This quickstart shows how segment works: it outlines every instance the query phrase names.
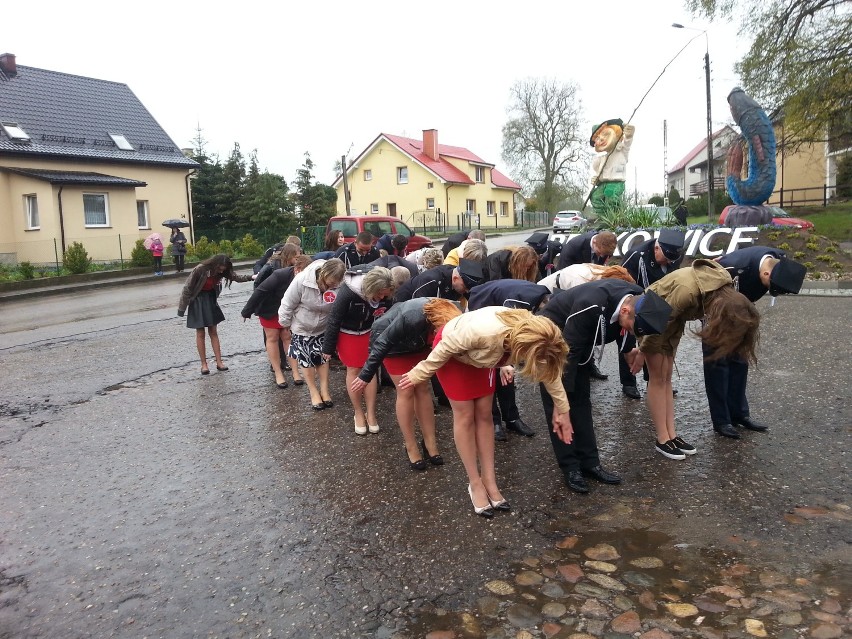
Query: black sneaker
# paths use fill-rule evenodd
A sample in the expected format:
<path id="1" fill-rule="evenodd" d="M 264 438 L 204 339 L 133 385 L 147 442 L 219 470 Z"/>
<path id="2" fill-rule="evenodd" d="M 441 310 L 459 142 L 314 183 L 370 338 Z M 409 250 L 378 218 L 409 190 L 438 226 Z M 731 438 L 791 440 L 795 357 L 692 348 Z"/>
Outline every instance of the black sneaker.
<path id="1" fill-rule="evenodd" d="M 693 455 L 697 452 L 696 448 L 688 443 L 679 436 L 678 436 L 668 442 L 671 444 L 682 452 L 686 455 Z"/>
<path id="2" fill-rule="evenodd" d="M 679 460 L 683 460 L 686 458 L 686 454 L 679 449 L 670 441 L 669 442 L 661 443 L 657 442 L 655 446 L 656 451 L 670 459 Z"/>

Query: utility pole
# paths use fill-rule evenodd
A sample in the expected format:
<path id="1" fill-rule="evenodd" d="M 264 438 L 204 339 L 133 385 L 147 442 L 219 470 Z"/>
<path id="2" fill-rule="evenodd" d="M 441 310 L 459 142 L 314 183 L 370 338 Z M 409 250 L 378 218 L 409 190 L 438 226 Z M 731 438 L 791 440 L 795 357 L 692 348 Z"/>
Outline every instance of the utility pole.
<path id="1" fill-rule="evenodd" d="M 705 54 L 706 105 L 707 115 L 707 151 L 708 173 L 708 222 L 712 222 L 714 217 L 714 195 L 715 181 L 713 155 L 712 134 L 711 99 L 710 68 L 709 45 Z"/>
<path id="2" fill-rule="evenodd" d="M 343 184 L 345 207 L 345 215 L 347 216 L 351 215 L 350 208 L 350 198 L 347 173 L 347 169 L 346 154 L 341 157 L 341 166 L 342 170 Z"/>

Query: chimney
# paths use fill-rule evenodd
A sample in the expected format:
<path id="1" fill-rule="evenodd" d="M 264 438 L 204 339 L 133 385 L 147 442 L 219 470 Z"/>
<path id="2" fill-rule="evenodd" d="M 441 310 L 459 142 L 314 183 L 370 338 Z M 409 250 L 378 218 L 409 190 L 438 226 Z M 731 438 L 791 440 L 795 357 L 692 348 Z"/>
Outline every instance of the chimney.
<path id="1" fill-rule="evenodd" d="M 10 53 L 0 54 L 0 69 L 8 75 L 13 76 L 17 75 L 16 58 L 14 54 Z"/>
<path id="2" fill-rule="evenodd" d="M 439 159 L 438 150 L 438 133 L 436 129 L 423 130 L 423 151 L 427 156 L 436 161 Z"/>

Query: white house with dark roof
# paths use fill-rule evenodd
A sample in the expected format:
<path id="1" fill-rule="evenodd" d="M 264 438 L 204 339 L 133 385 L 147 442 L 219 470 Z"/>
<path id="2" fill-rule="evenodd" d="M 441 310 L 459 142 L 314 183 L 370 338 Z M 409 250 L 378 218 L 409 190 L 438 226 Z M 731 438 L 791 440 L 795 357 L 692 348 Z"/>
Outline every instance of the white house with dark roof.
<path id="1" fill-rule="evenodd" d="M 484 160 L 466 148 L 438 143 L 438 130 L 426 129 L 421 140 L 383 133 L 379 134 L 355 159 L 346 169 L 351 214 L 393 215 L 416 227 L 424 218 L 432 220 L 439 211 L 447 216 L 448 223 L 453 226 L 464 216 L 474 216 L 465 222 L 487 228 L 511 227 L 516 225 L 515 196 L 522 187 L 495 168 L 495 164 Z M 345 214 L 344 180 L 341 174 L 333 184 L 338 193 L 338 215 Z"/>
<path id="2" fill-rule="evenodd" d="M 166 218 L 181 218 L 192 224 L 190 177 L 199 164 L 186 157 L 126 84 L 18 65 L 14 54 L 0 54 L 0 261 L 46 263 L 60 259 L 71 242 L 81 242 L 94 260 L 128 259 L 136 241 L 156 231 L 164 235 L 166 244 L 169 230 L 160 224 Z"/>
<path id="3" fill-rule="evenodd" d="M 685 198 L 698 196 L 708 193 L 708 164 L 707 143 L 706 138 L 700 142 L 672 168 L 667 172 L 667 183 L 670 190 L 673 186 Z M 726 159 L 728 150 L 732 144 L 740 135 L 728 125 L 712 134 L 713 153 L 714 191 L 721 193 L 725 191 Z"/>

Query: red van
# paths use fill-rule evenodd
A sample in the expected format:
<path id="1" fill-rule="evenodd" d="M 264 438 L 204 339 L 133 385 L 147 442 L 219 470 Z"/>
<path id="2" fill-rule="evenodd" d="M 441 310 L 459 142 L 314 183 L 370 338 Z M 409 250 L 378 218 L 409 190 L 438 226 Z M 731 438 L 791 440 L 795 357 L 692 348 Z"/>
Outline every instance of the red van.
<path id="1" fill-rule="evenodd" d="M 424 247 L 432 246 L 430 238 L 415 233 L 412 229 L 396 217 L 373 215 L 359 215 L 355 216 L 336 216 L 329 219 L 326 230 L 326 235 L 333 230 L 342 230 L 346 243 L 354 241 L 359 232 L 368 231 L 374 236 L 374 244 L 377 239 L 386 234 L 394 235 L 399 234 L 406 236 L 409 240 L 406 250 L 410 253 Z"/>

